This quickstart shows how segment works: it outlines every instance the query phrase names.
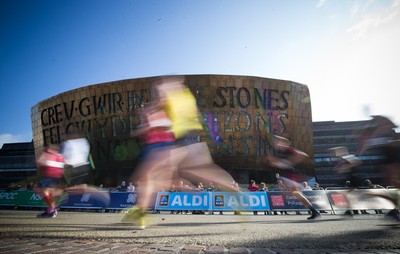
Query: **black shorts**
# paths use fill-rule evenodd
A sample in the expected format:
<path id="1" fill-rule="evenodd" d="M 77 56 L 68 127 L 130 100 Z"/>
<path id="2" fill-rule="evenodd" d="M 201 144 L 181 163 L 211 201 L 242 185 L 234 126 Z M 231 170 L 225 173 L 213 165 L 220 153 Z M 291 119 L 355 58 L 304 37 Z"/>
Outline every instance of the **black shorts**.
<path id="1" fill-rule="evenodd" d="M 64 174 L 69 187 L 70 186 L 71 186 L 83 184 L 92 184 L 90 164 L 80 166 L 76 167 L 72 167 L 70 166 L 65 169 Z"/>

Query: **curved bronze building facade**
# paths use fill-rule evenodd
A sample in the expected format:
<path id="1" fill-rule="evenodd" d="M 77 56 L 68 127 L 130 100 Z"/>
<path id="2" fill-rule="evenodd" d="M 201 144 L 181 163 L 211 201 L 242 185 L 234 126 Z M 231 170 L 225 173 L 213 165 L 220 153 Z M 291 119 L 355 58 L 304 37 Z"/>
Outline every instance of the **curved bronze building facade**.
<path id="1" fill-rule="evenodd" d="M 249 76 L 221 75 L 183 75 L 186 84 L 195 96 L 201 113 L 204 130 L 199 138 L 208 143 L 215 162 L 229 172 L 242 183 L 247 183 L 249 178 L 256 178 L 263 181 L 277 171 L 269 166 L 267 158 L 271 151 L 270 144 L 273 135 L 280 135 L 290 139 L 293 146 L 309 154 L 311 159 L 305 167 L 311 174 L 311 163 L 313 156 L 313 137 L 310 95 L 306 85 L 289 81 Z M 130 131 L 135 129 L 141 122 L 138 111 L 142 105 L 158 99 L 154 84 L 160 77 L 142 78 L 123 80 L 87 86 L 62 93 L 40 102 L 32 107 L 31 113 L 35 154 L 37 155 L 45 144 L 63 142 L 68 131 L 77 130 L 88 138 L 91 145 L 91 153 L 96 166 L 95 175 L 97 183 L 113 186 L 122 180 L 126 180 L 135 167 L 140 150 L 140 146 L 137 140 L 130 138 Z"/>

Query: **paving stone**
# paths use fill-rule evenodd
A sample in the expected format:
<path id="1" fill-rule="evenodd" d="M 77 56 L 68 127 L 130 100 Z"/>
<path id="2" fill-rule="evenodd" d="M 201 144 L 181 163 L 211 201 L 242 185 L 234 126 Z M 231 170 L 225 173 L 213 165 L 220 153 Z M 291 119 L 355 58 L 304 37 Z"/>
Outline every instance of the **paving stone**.
<path id="1" fill-rule="evenodd" d="M 178 252 L 182 249 L 183 246 L 181 245 L 165 245 L 167 246 L 163 246 L 159 248 L 159 251 L 172 251 L 177 253 Z"/>
<path id="2" fill-rule="evenodd" d="M 184 245 L 180 251 L 177 253 L 182 254 L 195 254 L 204 253 L 204 251 L 202 251 L 206 249 L 206 246 L 196 245 Z"/>
<path id="3" fill-rule="evenodd" d="M 320 251 L 322 250 L 308 249 L 295 249 L 294 251 L 304 254 L 322 254 L 325 253 Z"/>
<path id="4" fill-rule="evenodd" d="M 277 254 L 277 252 L 272 250 L 268 248 L 248 248 L 248 250 L 249 250 L 251 254 L 265 254 L 263 253 L 272 254 Z"/>
<path id="5" fill-rule="evenodd" d="M 198 245 L 184 245 L 182 248 L 182 250 L 193 251 L 201 251 L 206 249 L 207 248 L 206 246 Z"/>
<path id="6" fill-rule="evenodd" d="M 277 251 L 276 249 L 277 253 L 282 254 L 301 254 L 301 252 L 296 252 L 295 250 L 287 249 L 277 249 Z"/>
<path id="7" fill-rule="evenodd" d="M 204 253 L 210 254 L 215 253 L 217 254 L 222 253 L 226 253 L 230 250 L 225 249 L 224 246 L 211 246 L 207 247 L 204 251 Z"/>
<path id="8" fill-rule="evenodd" d="M 145 250 L 140 248 L 142 245 L 139 246 L 135 245 L 126 244 L 119 246 L 111 249 L 111 250 L 103 252 L 102 253 L 122 253 L 147 253 L 151 252 L 149 250 Z"/>
<path id="9" fill-rule="evenodd" d="M 231 248 L 229 249 L 229 253 L 242 254 L 246 254 L 250 253 L 249 249 L 243 247 L 241 248 Z"/>
<path id="10" fill-rule="evenodd" d="M 143 245 L 142 248 L 145 249 L 152 249 L 159 250 L 159 249 L 164 247 L 166 245 L 164 244 L 146 244 L 148 245 Z"/>

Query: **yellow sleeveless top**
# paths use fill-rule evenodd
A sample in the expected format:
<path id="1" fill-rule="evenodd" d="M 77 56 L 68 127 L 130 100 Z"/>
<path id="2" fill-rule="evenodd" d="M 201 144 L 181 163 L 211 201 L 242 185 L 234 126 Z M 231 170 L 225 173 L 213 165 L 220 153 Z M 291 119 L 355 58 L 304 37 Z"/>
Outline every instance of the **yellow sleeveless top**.
<path id="1" fill-rule="evenodd" d="M 172 124 L 171 128 L 174 133 L 176 139 L 182 138 L 184 136 L 189 132 L 195 130 L 203 130 L 202 126 L 199 120 L 196 99 L 188 88 L 183 88 L 185 89 L 174 91 L 168 92 L 166 95 L 166 110 L 170 118 Z"/>

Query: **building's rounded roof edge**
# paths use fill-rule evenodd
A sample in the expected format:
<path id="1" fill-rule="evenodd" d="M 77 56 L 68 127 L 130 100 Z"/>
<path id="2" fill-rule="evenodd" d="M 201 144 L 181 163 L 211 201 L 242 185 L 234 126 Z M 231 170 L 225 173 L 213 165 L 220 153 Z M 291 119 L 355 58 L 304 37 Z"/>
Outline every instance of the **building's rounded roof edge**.
<path id="1" fill-rule="evenodd" d="M 50 100 L 55 97 L 58 97 L 76 90 L 84 88 L 88 88 L 93 86 L 104 85 L 117 82 L 124 82 L 132 80 L 149 79 L 155 79 L 163 77 L 181 76 L 185 77 L 192 76 L 190 77 L 197 76 L 209 76 L 207 77 L 215 76 L 227 76 L 238 77 L 257 78 L 279 81 L 289 82 L 297 85 L 301 85 L 307 87 L 307 85 L 297 82 L 289 80 L 283 79 L 265 77 L 261 76 L 257 76 L 246 74 L 181 74 L 175 73 L 177 74 L 154 75 L 156 76 L 145 76 L 141 77 L 129 78 L 118 80 L 108 81 L 101 83 L 90 84 L 85 86 L 83 86 L 65 91 L 54 95 L 45 99 L 41 100 L 31 107 L 31 111 L 40 104 L 46 101 Z"/>

